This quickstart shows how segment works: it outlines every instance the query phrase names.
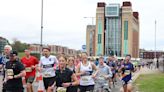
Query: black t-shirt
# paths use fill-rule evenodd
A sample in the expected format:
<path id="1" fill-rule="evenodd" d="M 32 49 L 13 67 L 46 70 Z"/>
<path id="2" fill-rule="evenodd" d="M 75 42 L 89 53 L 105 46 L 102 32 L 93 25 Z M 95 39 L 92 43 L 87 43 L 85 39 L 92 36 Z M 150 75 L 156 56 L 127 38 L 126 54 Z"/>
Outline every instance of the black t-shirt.
<path id="1" fill-rule="evenodd" d="M 61 72 L 59 71 L 61 70 L 56 70 L 56 86 L 58 87 L 62 87 L 62 83 L 65 83 L 73 81 L 72 80 L 71 75 L 72 77 L 73 71 L 69 70 L 71 69 L 65 68 L 66 69 Z M 67 92 L 74 92 L 70 89 L 73 87 L 68 87 L 67 90 Z"/>
<path id="2" fill-rule="evenodd" d="M 25 70 L 25 68 L 21 62 L 17 61 L 10 61 L 8 62 L 7 62 L 5 67 L 6 71 L 6 75 L 7 75 L 7 71 L 11 71 L 9 72 L 13 71 L 13 74 L 9 73 L 14 76 L 15 75 L 19 74 L 22 70 Z M 15 79 L 11 79 L 6 82 L 6 89 L 10 90 L 19 89 L 23 88 L 22 79 L 23 78 L 13 78 Z"/>

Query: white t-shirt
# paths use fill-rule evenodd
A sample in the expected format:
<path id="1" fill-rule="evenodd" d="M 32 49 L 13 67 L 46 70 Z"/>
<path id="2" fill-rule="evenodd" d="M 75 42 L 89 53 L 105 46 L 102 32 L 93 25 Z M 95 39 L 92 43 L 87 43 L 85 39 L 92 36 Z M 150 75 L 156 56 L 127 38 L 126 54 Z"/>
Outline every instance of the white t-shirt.
<path id="1" fill-rule="evenodd" d="M 55 56 L 51 55 L 48 57 L 48 58 L 44 56 L 42 56 L 40 60 L 40 65 L 39 63 L 40 67 L 44 68 L 43 69 L 42 71 L 43 77 L 47 77 L 45 78 L 50 77 L 54 77 L 55 75 L 55 71 L 54 64 L 57 64 L 58 62 L 57 58 Z"/>

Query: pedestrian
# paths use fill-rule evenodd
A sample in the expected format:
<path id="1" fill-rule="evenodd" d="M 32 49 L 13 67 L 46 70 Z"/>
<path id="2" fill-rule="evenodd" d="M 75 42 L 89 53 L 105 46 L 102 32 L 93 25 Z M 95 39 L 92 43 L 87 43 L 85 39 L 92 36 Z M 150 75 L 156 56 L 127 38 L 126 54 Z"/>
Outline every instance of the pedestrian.
<path id="1" fill-rule="evenodd" d="M 42 73 L 43 77 L 44 86 L 46 90 L 46 92 L 53 92 L 52 85 L 54 84 L 55 80 L 56 73 L 55 75 L 55 73 L 58 61 L 56 57 L 57 56 L 51 55 L 50 54 L 50 48 L 46 46 L 47 47 L 43 47 L 42 51 L 44 56 L 42 56 L 39 63 L 39 67 L 38 70 Z"/>
<path id="2" fill-rule="evenodd" d="M 59 56 L 58 60 L 59 62 L 59 67 L 56 71 L 56 81 L 57 91 L 61 90 L 65 90 L 65 92 L 77 92 L 77 88 L 74 86 L 77 86 L 79 83 L 79 81 L 78 81 L 76 76 L 74 72 L 73 71 L 73 67 L 71 67 L 67 68 L 66 64 L 67 60 L 65 56 Z M 68 62 L 70 62 L 74 61 L 72 60 L 74 59 L 70 57 L 69 59 L 72 59 L 71 61 Z"/>
<path id="3" fill-rule="evenodd" d="M 6 92 L 24 92 L 23 90 L 22 77 L 25 77 L 26 73 L 24 65 L 20 62 L 17 58 L 18 53 L 15 51 L 11 51 L 10 54 L 8 63 L 7 61 L 5 67 L 6 71 L 4 72 L 6 72 L 5 81 L 6 85 L 5 83 Z"/>
<path id="4" fill-rule="evenodd" d="M 5 89 L 5 84 L 4 80 L 5 76 L 5 66 L 7 61 L 9 61 L 10 52 L 12 49 L 13 48 L 9 45 L 5 45 L 4 48 L 4 52 L 1 58 L 0 63 L 0 69 L 2 73 L 3 77 L 3 83 L 2 92 L 6 92 Z"/>
<path id="5" fill-rule="evenodd" d="M 27 87 L 26 85 L 27 92 L 34 92 L 33 89 L 32 84 L 35 78 L 37 63 L 38 65 L 38 59 L 35 57 L 30 55 L 30 51 L 31 50 L 28 49 L 24 50 L 25 54 L 25 55 L 26 56 L 22 57 L 21 61 L 23 64 L 25 68 L 26 72 L 25 81 L 26 79 Z"/>
<path id="6" fill-rule="evenodd" d="M 77 71 L 76 75 L 78 75 L 79 76 L 80 74 L 80 92 L 84 92 L 89 91 L 93 92 L 95 83 L 94 80 L 94 79 L 96 76 L 96 74 L 98 71 L 95 64 L 94 63 L 87 60 L 88 55 L 86 54 L 88 53 L 84 52 L 82 54 L 82 61 L 77 67 Z M 95 73 L 92 72 L 95 71 Z"/>
<path id="7" fill-rule="evenodd" d="M 136 71 L 135 70 L 133 65 L 130 60 L 131 60 L 131 55 L 126 55 L 125 61 L 123 65 L 121 65 L 121 69 L 120 67 L 119 72 L 121 72 L 122 76 L 122 80 L 121 78 L 122 81 L 123 87 L 123 92 L 132 92 L 132 72 Z"/>

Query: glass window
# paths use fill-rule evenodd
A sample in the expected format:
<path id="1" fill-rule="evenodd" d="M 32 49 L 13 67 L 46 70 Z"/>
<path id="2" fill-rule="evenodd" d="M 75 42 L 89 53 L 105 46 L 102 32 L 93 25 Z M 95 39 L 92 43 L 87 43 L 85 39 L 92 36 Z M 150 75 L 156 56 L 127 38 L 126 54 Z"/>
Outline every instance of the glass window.
<path id="1" fill-rule="evenodd" d="M 98 34 L 98 42 L 100 45 L 101 41 L 101 34 Z"/>

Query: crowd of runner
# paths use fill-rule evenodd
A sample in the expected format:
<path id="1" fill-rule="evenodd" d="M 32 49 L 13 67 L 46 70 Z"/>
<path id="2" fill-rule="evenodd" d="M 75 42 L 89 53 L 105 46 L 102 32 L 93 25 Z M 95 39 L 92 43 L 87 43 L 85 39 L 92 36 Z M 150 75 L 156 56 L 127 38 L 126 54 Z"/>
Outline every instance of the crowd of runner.
<path id="1" fill-rule="evenodd" d="M 50 54 L 50 48 L 48 47 L 43 47 L 42 50 L 42 55 L 40 59 L 38 59 L 30 54 L 30 50 L 28 49 L 25 50 L 25 56 L 21 58 L 18 57 L 18 53 L 15 51 L 13 51 L 11 46 L 7 44 L 4 48 L 4 54 L 0 59 L 0 68 L 4 78 L 3 79 L 3 92 L 24 92 L 24 90 L 22 82 L 22 78 L 25 78 L 27 84 L 26 88 L 27 92 L 34 92 L 33 89 L 32 84 L 36 78 L 36 73 L 40 73 L 43 77 L 44 89 L 45 87 L 46 92 L 54 92 L 54 88 L 57 92 L 105 92 L 111 92 L 111 88 L 115 86 L 115 84 L 118 79 L 122 81 L 122 92 L 132 92 L 132 74 L 136 69 L 131 62 L 131 55 L 126 55 L 125 59 L 118 60 L 117 58 L 113 56 L 109 56 L 108 58 L 103 58 L 105 57 L 101 56 L 95 60 L 88 58 L 88 54 L 86 52 L 82 52 L 82 53 L 76 56 L 67 56 L 63 54 L 56 56 Z"/>

